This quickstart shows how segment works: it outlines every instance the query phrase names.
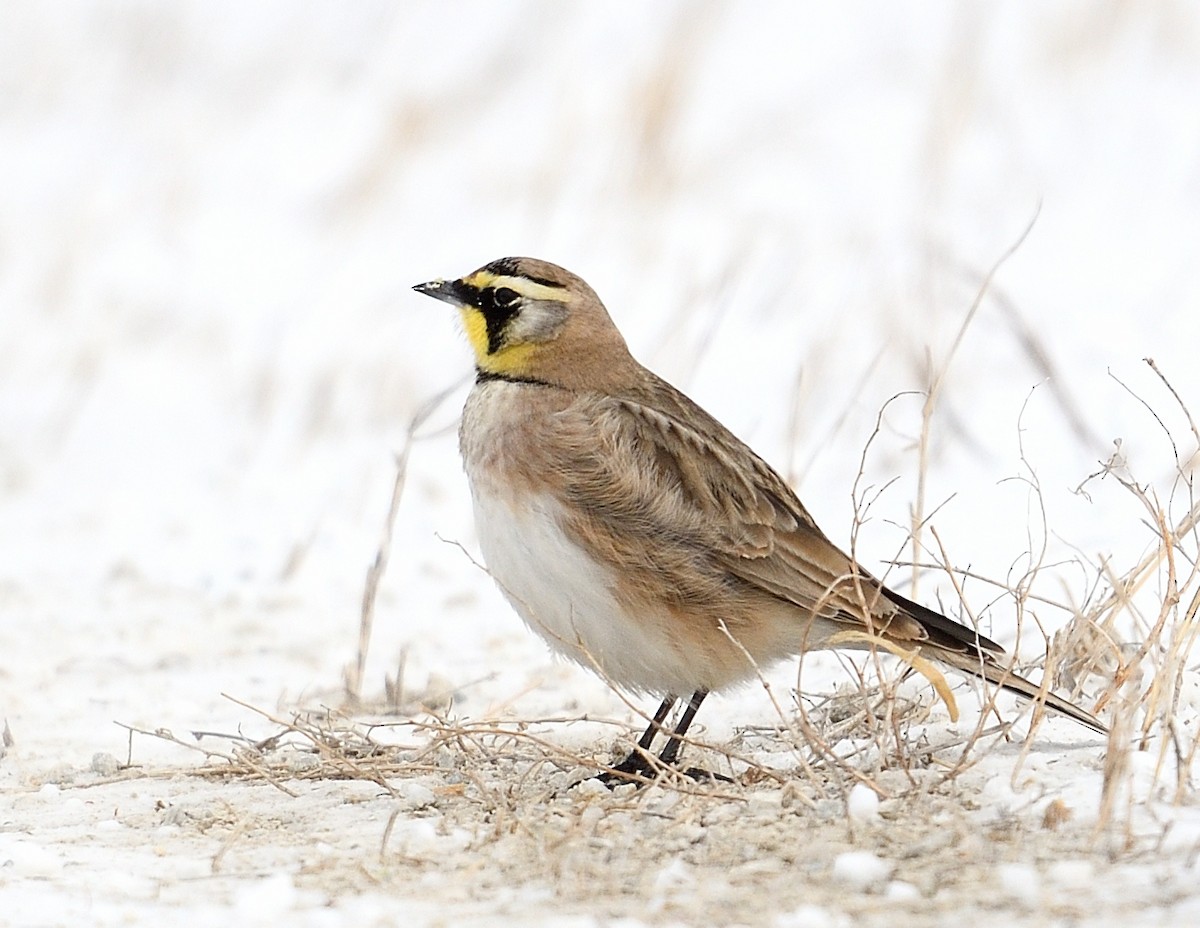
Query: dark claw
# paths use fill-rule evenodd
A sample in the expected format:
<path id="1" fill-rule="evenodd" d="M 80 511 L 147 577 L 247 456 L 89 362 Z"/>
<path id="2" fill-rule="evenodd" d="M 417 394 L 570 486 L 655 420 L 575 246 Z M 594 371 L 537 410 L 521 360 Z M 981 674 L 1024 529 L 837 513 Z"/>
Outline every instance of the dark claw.
<path id="1" fill-rule="evenodd" d="M 669 771 L 677 772 L 698 782 L 735 782 L 729 777 L 697 767 L 683 768 L 651 758 L 636 748 L 629 756 L 616 766 L 599 774 L 594 778 L 610 789 L 628 782 L 640 787 L 655 781 L 661 776 Z"/>
<path id="2" fill-rule="evenodd" d="M 699 782 L 709 781 L 734 782 L 729 777 L 696 767 L 680 768 L 676 763 L 686 732 L 707 693 L 701 689 L 693 694 L 686 709 L 674 730 L 664 729 L 664 722 L 678 699 L 669 695 L 665 698 L 633 751 L 619 764 L 595 777 L 610 790 L 619 784 L 631 782 L 639 786 L 655 781 L 667 770 L 672 770 Z M 668 742 L 657 759 L 648 752 L 658 733 L 668 734 Z"/>

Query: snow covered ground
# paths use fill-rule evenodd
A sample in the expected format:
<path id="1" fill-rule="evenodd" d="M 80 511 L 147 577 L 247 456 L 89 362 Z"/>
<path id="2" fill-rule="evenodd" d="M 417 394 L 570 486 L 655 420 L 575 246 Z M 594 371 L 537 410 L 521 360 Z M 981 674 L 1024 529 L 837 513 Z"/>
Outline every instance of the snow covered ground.
<path id="1" fill-rule="evenodd" d="M 1187 516 L 1198 438 L 1183 409 L 1200 412 L 1200 11 L 1188 2 L 1007 4 L 544 3 L 0 3 L 0 882 L 0 925 L 639 925 L 1196 924 L 1200 919 L 1200 815 L 1192 772 L 1200 711 L 1200 671 L 1189 652 L 1195 532 L 1184 532 L 1171 561 L 1150 564 L 1108 628 L 1131 675 L 1118 696 L 1130 726 L 1113 745 L 1060 719 L 979 741 L 967 768 L 947 776 L 980 714 L 976 690 L 952 678 L 963 719 L 955 725 L 919 678 L 901 685 L 911 727 L 894 757 L 878 728 L 845 729 L 834 746 L 852 762 L 814 770 L 791 709 L 796 667 L 781 667 L 761 686 L 708 701 L 689 759 L 739 776 L 737 783 L 603 792 L 570 784 L 626 748 L 640 717 L 598 679 L 548 658 L 472 563 L 474 537 L 453 432 L 471 361 L 452 314 L 407 289 L 511 253 L 546 257 L 583 275 L 599 291 L 639 357 L 692 395 L 787 474 L 830 537 L 849 546 L 859 497 L 856 552 L 873 571 L 914 559 L 906 540 L 919 512 L 927 564 L 946 552 L 985 631 L 1034 662 L 1074 610 L 1094 609 L 1158 542 L 1157 512 L 1176 526 Z M 803 662 L 805 704 L 828 735 L 860 709 L 853 668 L 825 654 Z M 358 647 L 364 580 L 383 533 L 399 453 L 408 448 L 406 475 L 356 703 L 345 692 Z M 894 567 L 890 580 L 924 601 L 962 612 L 947 572 Z M 1096 638 L 1105 667 L 1083 681 L 1082 700 L 1108 697 L 1118 653 Z M 1019 642 L 1014 597 L 978 577 L 1027 586 Z M 450 393 L 407 443 L 412 416 L 444 390 Z M 924 390 L 941 385 L 922 443 Z"/>

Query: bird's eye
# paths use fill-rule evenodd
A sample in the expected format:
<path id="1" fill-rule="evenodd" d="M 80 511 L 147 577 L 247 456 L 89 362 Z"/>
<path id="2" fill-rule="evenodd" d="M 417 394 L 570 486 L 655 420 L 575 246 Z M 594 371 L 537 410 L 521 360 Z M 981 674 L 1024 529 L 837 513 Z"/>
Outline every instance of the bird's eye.
<path id="1" fill-rule="evenodd" d="M 506 287 L 496 288 L 493 296 L 495 304 L 499 307 L 510 307 L 518 301 L 520 295 L 515 291 Z"/>

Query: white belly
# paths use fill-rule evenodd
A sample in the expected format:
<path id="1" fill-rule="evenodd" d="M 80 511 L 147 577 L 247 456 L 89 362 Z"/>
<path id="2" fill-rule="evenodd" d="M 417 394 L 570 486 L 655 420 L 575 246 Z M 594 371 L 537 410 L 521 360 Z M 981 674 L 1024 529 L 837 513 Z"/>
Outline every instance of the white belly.
<path id="1" fill-rule="evenodd" d="M 687 657 L 655 630 L 662 627 L 645 616 L 630 616 L 613 596 L 614 578 L 610 572 L 594 562 L 561 531 L 556 501 L 544 495 L 513 502 L 492 491 L 485 481 L 472 481 L 474 508 L 481 549 L 490 573 L 523 620 L 557 652 L 593 670 L 616 685 L 632 691 L 688 695 L 696 688 L 695 669 L 689 669 Z"/>

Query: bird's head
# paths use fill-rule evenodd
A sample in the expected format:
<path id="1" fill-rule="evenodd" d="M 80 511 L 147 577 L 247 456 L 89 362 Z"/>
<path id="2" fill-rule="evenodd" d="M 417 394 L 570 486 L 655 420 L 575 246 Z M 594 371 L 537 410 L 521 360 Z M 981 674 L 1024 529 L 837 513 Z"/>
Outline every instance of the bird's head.
<path id="1" fill-rule="evenodd" d="M 620 362 L 629 357 L 625 343 L 595 292 L 579 277 L 554 264 L 530 258 L 500 258 L 457 280 L 437 280 L 415 286 L 414 290 L 458 307 L 467 337 L 473 349 L 477 368 L 482 372 L 505 377 L 540 380 L 570 387 L 584 369 L 590 371 L 598 361 Z"/>

